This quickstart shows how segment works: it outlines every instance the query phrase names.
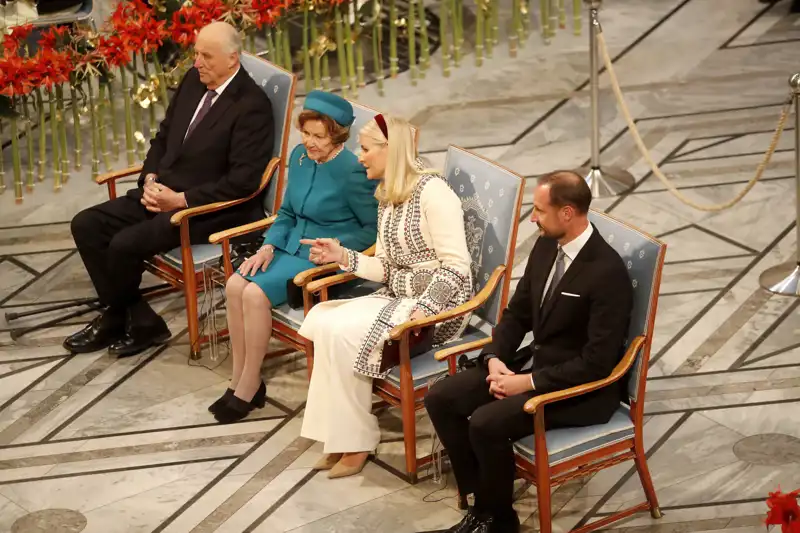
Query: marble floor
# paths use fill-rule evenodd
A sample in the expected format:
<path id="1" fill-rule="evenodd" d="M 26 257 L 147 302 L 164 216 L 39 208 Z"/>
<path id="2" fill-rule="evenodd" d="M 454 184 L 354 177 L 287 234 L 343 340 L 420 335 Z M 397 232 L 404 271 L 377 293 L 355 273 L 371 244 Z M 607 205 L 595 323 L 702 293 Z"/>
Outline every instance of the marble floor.
<path id="1" fill-rule="evenodd" d="M 102 200 L 105 192 L 92 185 L 85 167 L 57 194 L 44 183 L 19 206 L 7 190 L 0 200 L 0 532 L 100 532 L 414 532 L 447 527 L 459 519 L 452 479 L 435 482 L 430 475 L 414 486 L 397 475 L 403 461 L 399 413 L 389 410 L 382 414 L 383 444 L 362 476 L 332 481 L 309 470 L 322 450 L 299 436 L 307 384 L 304 358 L 296 353 L 270 359 L 264 368 L 270 403 L 240 423 L 218 427 L 205 407 L 226 388 L 230 365 L 224 349 L 189 362 L 182 298 L 172 294 L 154 300 L 168 320 L 174 336 L 168 345 L 122 361 L 101 353 L 71 356 L 59 346 L 64 336 L 92 318 L 88 313 L 14 339 L 10 331 L 59 316 L 58 312 L 8 321 L 3 316 L 94 295 L 69 233 L 69 220 L 76 211 Z M 646 400 L 645 446 L 664 516 L 659 522 L 641 514 L 613 526 L 612 532 L 762 532 L 768 491 L 800 487 L 800 300 L 771 295 L 758 287 L 760 272 L 794 255 L 793 114 L 763 179 L 735 207 L 717 212 L 698 211 L 678 201 L 650 171 L 634 144 L 603 75 L 600 95 L 603 163 L 627 168 L 637 179 L 635 188 L 622 196 L 597 200 L 594 206 L 641 228 L 668 243 Z M 763 4 L 748 0 L 608 0 L 601 17 L 616 72 L 644 141 L 668 177 L 690 199 L 705 204 L 722 203 L 735 195 L 754 174 L 789 91 L 787 81 L 797 68 L 800 17 L 788 14 L 788 1 Z M 526 176 L 585 163 L 589 151 L 588 37 L 562 32 L 546 47 L 536 34 L 513 61 L 502 52 L 479 68 L 467 64 L 445 79 L 434 68 L 414 89 L 404 75 L 388 85 L 383 98 L 370 86 L 358 97 L 363 103 L 411 118 L 421 129 L 420 148 L 434 164 L 441 164 L 448 143 L 470 148 Z M 631 464 L 624 464 L 559 487 L 554 498 L 555 531 L 568 531 L 644 498 Z M 513 274 L 519 276 L 535 237 L 528 187 Z M 535 493 L 520 484 L 517 505 L 524 531 L 536 531 Z M 420 453 L 431 446 L 429 423 L 420 415 Z"/>

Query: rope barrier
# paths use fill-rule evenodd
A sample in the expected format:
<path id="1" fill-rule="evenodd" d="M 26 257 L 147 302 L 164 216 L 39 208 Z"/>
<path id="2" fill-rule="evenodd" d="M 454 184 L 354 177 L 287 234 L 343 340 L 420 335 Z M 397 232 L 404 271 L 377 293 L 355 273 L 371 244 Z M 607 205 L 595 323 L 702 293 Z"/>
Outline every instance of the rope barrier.
<path id="1" fill-rule="evenodd" d="M 704 205 L 691 200 L 680 192 L 662 172 L 654 161 L 649 151 L 645 145 L 635 124 L 623 96 L 606 44 L 602 30 L 597 35 L 598 45 L 614 92 L 630 132 L 641 154 L 649 165 L 652 171 L 673 195 L 679 200 L 689 206 L 702 211 L 717 212 L 731 207 L 741 201 L 762 177 L 764 172 L 772 157 L 782 134 L 793 102 L 793 95 L 789 96 L 783 106 L 777 126 L 773 134 L 770 145 L 756 170 L 756 174 L 735 197 L 727 202 L 720 204 Z"/>

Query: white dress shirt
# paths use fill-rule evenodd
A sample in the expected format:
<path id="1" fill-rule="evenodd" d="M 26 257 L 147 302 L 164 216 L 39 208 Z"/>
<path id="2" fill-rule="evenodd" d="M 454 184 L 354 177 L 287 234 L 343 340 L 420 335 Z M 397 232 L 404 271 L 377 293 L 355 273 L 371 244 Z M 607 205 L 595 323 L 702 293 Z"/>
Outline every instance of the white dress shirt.
<path id="1" fill-rule="evenodd" d="M 241 67 L 238 67 L 235 73 L 232 75 L 215 90 L 215 95 L 212 99 L 212 107 L 219 97 L 231 82 L 238 73 Z M 190 122 L 190 126 L 194 122 L 195 118 L 199 112 L 205 100 L 206 96 L 205 94 L 198 104 Z M 188 126 L 185 134 L 184 141 L 189 130 Z"/>

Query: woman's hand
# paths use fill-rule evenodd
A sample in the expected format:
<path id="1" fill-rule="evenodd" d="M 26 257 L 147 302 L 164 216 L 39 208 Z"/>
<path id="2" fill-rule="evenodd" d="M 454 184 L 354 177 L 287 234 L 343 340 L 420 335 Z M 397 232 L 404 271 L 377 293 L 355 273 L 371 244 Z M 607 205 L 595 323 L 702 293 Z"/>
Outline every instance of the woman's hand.
<path id="1" fill-rule="evenodd" d="M 238 270 L 239 273 L 244 276 L 250 275 L 251 276 L 258 272 L 259 268 L 264 273 L 274 257 L 274 247 L 271 245 L 266 245 L 259 249 L 256 254 L 246 259 L 240 266 Z"/>
<path id="2" fill-rule="evenodd" d="M 336 239 L 324 238 L 316 239 L 301 239 L 299 243 L 311 246 L 309 256 L 309 260 L 316 264 L 336 263 L 346 266 L 347 257 L 345 250 Z"/>

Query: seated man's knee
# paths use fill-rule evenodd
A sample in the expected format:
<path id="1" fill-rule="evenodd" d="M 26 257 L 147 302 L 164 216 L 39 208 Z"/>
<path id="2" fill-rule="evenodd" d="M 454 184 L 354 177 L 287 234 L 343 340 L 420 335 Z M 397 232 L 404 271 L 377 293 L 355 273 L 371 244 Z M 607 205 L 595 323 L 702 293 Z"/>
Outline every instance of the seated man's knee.
<path id="1" fill-rule="evenodd" d="M 248 283 L 244 289 L 242 295 L 243 304 L 247 307 L 266 306 L 271 309 L 271 305 L 266 295 L 258 285 L 254 283 Z"/>
<path id="2" fill-rule="evenodd" d="M 469 433 L 471 441 L 498 438 L 502 437 L 503 429 L 503 421 L 492 409 L 484 408 L 479 408 L 473 414 L 470 419 L 469 428 Z M 484 407 L 489 407 L 491 404 Z"/>
<path id="3" fill-rule="evenodd" d="M 429 414 L 430 415 L 435 416 L 447 408 L 448 403 L 444 389 L 443 390 L 444 381 L 439 381 L 432 386 L 425 395 L 424 402 L 425 407 Z"/>
<path id="4" fill-rule="evenodd" d="M 225 287 L 226 297 L 229 300 L 241 300 L 245 289 L 251 283 L 239 274 L 233 274 L 228 280 Z"/>
<path id="5" fill-rule="evenodd" d="M 70 226 L 72 236 L 76 244 L 80 247 L 86 240 L 86 238 L 96 234 L 99 222 L 97 214 L 92 208 L 88 208 L 81 211 L 72 218 Z"/>

